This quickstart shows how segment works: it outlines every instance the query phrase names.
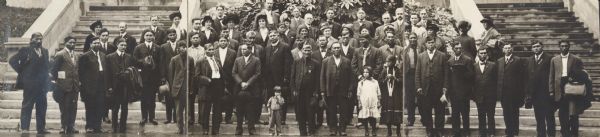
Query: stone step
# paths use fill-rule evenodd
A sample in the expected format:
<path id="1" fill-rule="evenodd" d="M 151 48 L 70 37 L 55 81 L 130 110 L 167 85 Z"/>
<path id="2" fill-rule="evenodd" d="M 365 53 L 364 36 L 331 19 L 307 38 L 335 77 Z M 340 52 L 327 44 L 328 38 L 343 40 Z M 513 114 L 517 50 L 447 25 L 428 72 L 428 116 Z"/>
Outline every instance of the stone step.
<path id="1" fill-rule="evenodd" d="M 89 28 L 85 29 L 82 27 L 78 27 L 80 28 L 73 28 L 72 34 L 77 34 L 86 35 L 86 36 L 91 32 Z M 141 34 L 142 32 L 145 28 L 129 28 L 128 26 L 127 31 L 128 33 L 133 34 Z M 112 28 L 114 29 L 109 29 L 109 33 L 112 34 L 117 34 L 119 33 L 119 29 L 116 29 Z M 164 28 L 169 28 L 166 26 L 161 26 Z"/>
<path id="2" fill-rule="evenodd" d="M 103 20 L 102 23 L 105 26 L 117 26 L 122 22 L 124 22 L 128 24 L 129 25 L 147 25 L 151 24 L 149 20 L 149 19 L 147 20 L 136 20 L 118 21 L 109 21 Z M 76 26 L 88 26 L 94 22 L 96 21 L 77 21 Z M 169 20 L 160 20 L 159 22 L 163 24 L 169 24 L 169 25 L 173 22 Z"/>
<path id="3" fill-rule="evenodd" d="M 165 10 L 172 11 L 179 10 L 179 6 L 178 5 L 176 6 L 90 6 L 89 9 L 91 11 L 144 11 L 161 10 Z"/>
<path id="4" fill-rule="evenodd" d="M 20 119 L 20 109 L 0 109 L 0 119 Z M 579 118 L 585 118 L 596 119 L 600 120 L 600 110 L 586 110 Z M 46 113 L 46 119 L 60 119 L 60 112 L 58 108 L 49 108 Z M 128 111 L 128 120 L 140 120 L 141 114 L 141 109 L 133 109 L 129 108 Z M 519 113 L 521 118 L 530 118 L 534 117 L 534 113 L 533 109 L 526 109 L 522 108 Z M 158 110 L 158 108 L 155 112 L 155 120 L 162 121 L 166 120 L 166 112 L 164 109 Z M 78 104 L 77 117 L 78 120 L 85 120 L 85 109 L 83 108 L 83 104 Z M 288 112 L 287 114 L 286 121 L 292 122 L 296 122 L 296 114 L 293 112 Z M 469 115 L 473 117 L 477 117 L 477 108 L 473 108 L 476 106 L 471 106 L 470 110 Z M 503 112 L 502 108 L 496 108 L 495 112 L 495 116 L 503 116 Z M 265 121 L 269 120 L 269 113 L 265 112 L 261 114 L 261 119 Z M 137 104 L 128 105 L 131 107 L 135 107 L 139 108 L 139 103 Z M 554 116 L 558 117 L 558 111 L 556 111 Z M 195 114 L 197 118 L 198 112 L 196 109 Z M 356 121 L 356 118 L 354 118 L 353 121 Z M 405 114 L 404 117 L 408 117 Z M 35 120 L 35 117 L 31 118 Z M 450 117 L 449 113 L 447 116 Z M 415 113 L 418 115 L 420 113 Z M 35 114 L 35 112 L 31 114 Z M 355 116 L 357 116 L 355 112 Z"/>
<path id="5" fill-rule="evenodd" d="M 567 9 L 563 7 L 513 7 L 511 8 L 479 8 L 480 11 L 487 12 L 521 12 L 525 11 L 532 12 L 568 12 L 568 9 Z"/>
<path id="6" fill-rule="evenodd" d="M 562 40 L 566 40 L 573 44 L 581 44 L 585 42 L 590 42 L 594 40 L 595 39 L 567 39 L 549 38 L 539 38 L 536 40 L 544 41 L 542 42 L 549 43 L 557 43 Z M 513 44 L 519 44 L 523 45 L 527 44 L 531 44 L 531 39 L 528 39 L 516 38 L 514 39 L 504 39 L 505 42 L 510 42 Z"/>
<path id="7" fill-rule="evenodd" d="M 492 19 L 499 17 L 545 17 L 549 18 L 558 17 L 569 17 L 573 16 L 573 13 L 571 12 L 482 12 L 480 13 L 484 16 L 488 16 L 492 17 Z"/>
<path id="8" fill-rule="evenodd" d="M 86 16 L 113 16 L 111 15 L 118 16 L 160 16 L 167 16 L 178 10 L 169 11 L 171 10 L 163 10 L 159 11 L 90 11 L 86 13 Z"/>
<path id="9" fill-rule="evenodd" d="M 498 31 L 502 34 L 522 33 L 585 33 L 588 31 L 587 28 L 583 27 L 565 28 L 548 28 L 530 27 L 521 27 L 517 28 L 497 28 Z"/>
<path id="10" fill-rule="evenodd" d="M 127 134 L 111 134 L 115 136 L 125 136 L 129 135 L 134 136 L 180 136 L 182 135 L 175 135 L 177 128 L 176 124 L 166 124 L 139 126 L 136 122 L 138 121 L 127 121 Z M 20 135 L 20 133 L 16 132 L 16 125 L 20 122 L 17 120 L 9 120 L 7 121 L 0 121 L 1 129 L 8 131 L 1 134 L 8 134 L 14 136 Z M 408 127 L 402 126 L 402 136 L 426 136 L 424 127 L 420 126 L 414 126 Z M 289 125 L 282 125 L 282 135 L 287 136 L 298 136 L 299 134 L 298 125 Z M 580 127 L 580 136 L 599 136 L 600 129 L 589 127 Z M 220 136 L 221 135 L 229 136 L 234 134 L 236 126 L 231 124 L 221 124 Z M 535 136 L 536 132 L 534 126 L 520 126 L 520 136 Z M 348 126 L 346 131 L 349 136 L 364 136 L 364 129 L 352 126 Z M 52 132 L 52 134 L 56 134 L 60 125 L 58 120 L 49 121 L 48 119 L 46 128 Z M 266 136 L 270 135 L 267 125 L 257 125 L 256 129 L 258 136 Z M 190 131 L 188 136 L 201 136 L 202 131 L 199 125 L 189 127 Z M 321 128 L 317 129 L 315 136 L 325 136 L 329 135 L 328 128 L 325 123 Z M 478 136 L 479 134 L 477 129 L 477 125 L 471 125 L 470 136 Z M 496 135 L 499 136 L 503 136 L 505 132 L 504 133 L 505 126 L 497 126 Z M 379 130 L 377 130 L 378 135 L 384 135 L 388 132 L 383 125 L 378 125 Z M 85 122 L 81 121 L 76 121 L 76 129 L 83 130 L 84 128 Z M 450 127 L 446 126 L 443 132 L 443 136 L 452 136 Z M 102 124 L 103 129 L 110 132 L 111 128 L 110 124 Z M 75 135 L 100 136 L 105 134 L 89 134 L 81 133 Z M 32 121 L 31 131 L 34 131 L 30 134 L 35 134 L 35 121 Z M 244 135 L 248 135 L 246 126 L 244 126 Z M 557 130 L 559 130 L 560 126 L 557 126 Z"/>
<path id="11" fill-rule="evenodd" d="M 147 25 L 129 25 L 127 26 L 127 30 L 132 30 L 130 31 L 137 30 L 143 30 L 150 27 L 150 26 L 149 22 Z M 74 31 L 72 32 L 81 32 L 83 30 L 87 29 L 89 34 L 90 28 L 89 30 L 89 26 L 77 26 L 73 27 Z M 110 25 L 106 26 L 102 26 L 105 28 L 109 30 L 109 33 L 112 29 L 113 30 L 118 32 L 119 30 L 118 25 Z M 170 27 L 170 24 L 164 24 L 160 26 L 162 28 L 166 28 Z M 116 32 L 115 34 L 117 34 Z"/>
<path id="12" fill-rule="evenodd" d="M 576 22 L 578 18 L 576 17 L 554 17 L 550 18 L 546 17 L 532 17 L 526 16 L 528 17 L 498 17 L 494 18 L 493 17 L 494 23 L 513 22 L 533 22 L 531 23 L 540 22 Z"/>
<path id="13" fill-rule="evenodd" d="M 477 7 L 480 8 L 535 8 L 544 7 L 549 8 L 547 7 L 558 8 L 563 8 L 563 3 L 561 2 L 557 3 L 493 3 L 477 4 Z"/>
<path id="14" fill-rule="evenodd" d="M 577 22 L 511 22 L 509 23 L 495 23 L 496 27 L 499 28 L 505 28 L 532 27 L 550 27 L 554 28 L 565 27 L 573 28 L 571 27 L 582 27 L 583 25 L 583 23 Z"/>
<path id="15" fill-rule="evenodd" d="M 509 34 L 503 34 L 502 36 L 506 39 L 512 39 L 519 38 L 528 39 L 547 38 L 559 38 L 563 39 L 576 38 L 593 38 L 593 34 L 591 33 L 513 33 Z M 548 46 L 549 42 L 548 44 L 544 43 L 544 46 Z M 557 44 L 554 45 L 558 46 Z"/>
<path id="16" fill-rule="evenodd" d="M 98 20 L 107 21 L 117 21 L 134 20 L 143 20 L 148 21 L 150 20 L 150 16 L 145 16 L 147 15 L 142 16 L 138 15 L 133 15 L 131 16 L 82 16 L 80 17 L 80 21 L 94 21 Z M 159 18 L 159 20 L 169 20 L 168 16 L 158 16 Z"/>

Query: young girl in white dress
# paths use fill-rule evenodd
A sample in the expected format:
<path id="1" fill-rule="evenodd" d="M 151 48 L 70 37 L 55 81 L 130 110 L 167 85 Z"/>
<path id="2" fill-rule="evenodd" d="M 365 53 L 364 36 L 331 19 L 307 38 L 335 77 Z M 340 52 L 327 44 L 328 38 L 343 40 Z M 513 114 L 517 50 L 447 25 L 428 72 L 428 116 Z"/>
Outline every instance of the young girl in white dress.
<path id="1" fill-rule="evenodd" d="M 360 80 L 357 87 L 358 106 L 360 110 L 358 116 L 359 119 L 362 119 L 363 125 L 365 129 L 365 136 L 369 136 L 369 124 L 372 128 L 371 130 L 373 136 L 376 136 L 376 132 L 377 128 L 376 123 L 376 119 L 380 118 L 380 111 L 381 105 L 380 100 L 381 94 L 378 81 L 371 76 L 371 72 L 372 72 L 370 67 L 366 67 L 363 71 L 363 79 Z"/>

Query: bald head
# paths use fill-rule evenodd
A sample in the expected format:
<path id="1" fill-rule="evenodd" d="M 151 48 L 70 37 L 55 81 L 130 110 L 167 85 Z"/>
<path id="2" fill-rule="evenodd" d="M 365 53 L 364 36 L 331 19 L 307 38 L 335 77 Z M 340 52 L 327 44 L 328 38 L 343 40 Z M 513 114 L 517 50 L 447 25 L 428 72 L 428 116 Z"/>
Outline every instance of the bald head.
<path id="1" fill-rule="evenodd" d="M 120 32 L 122 33 L 126 32 L 127 27 L 127 23 L 125 22 L 120 22 L 118 27 L 119 27 Z"/>

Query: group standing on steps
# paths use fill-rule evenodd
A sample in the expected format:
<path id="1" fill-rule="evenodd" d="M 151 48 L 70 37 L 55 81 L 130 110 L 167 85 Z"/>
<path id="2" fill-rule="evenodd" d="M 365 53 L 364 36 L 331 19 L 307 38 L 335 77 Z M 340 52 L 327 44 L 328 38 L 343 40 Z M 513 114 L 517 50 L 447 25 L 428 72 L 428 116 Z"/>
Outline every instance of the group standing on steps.
<path id="1" fill-rule="evenodd" d="M 419 111 L 421 123 L 425 128 L 427 136 L 442 136 L 445 124 L 445 109 L 451 107 L 451 136 L 470 136 L 469 103 L 473 100 L 477 107 L 479 137 L 497 135 L 494 119 L 497 101 L 501 104 L 506 127 L 505 136 L 519 136 L 519 108 L 534 108 L 537 136 L 556 136 L 554 113 L 558 109 L 562 136 L 578 136 L 579 115 L 591 105 L 591 81 L 580 58 L 570 53 L 571 42 L 559 41 L 560 55 L 554 56 L 543 51 L 544 42 L 532 40 L 531 47 L 534 54 L 528 58 L 513 55 L 514 44 L 501 41 L 501 34 L 495 28 L 492 17 L 485 17 L 480 22 L 486 27 L 481 40 L 468 35 L 471 22 L 461 21 L 454 25 L 459 34 L 451 40 L 445 40 L 438 36 L 439 27 L 423 16 L 433 16 L 426 10 L 408 14 L 402 6 L 382 14 L 382 24 L 367 20 L 364 9 L 357 9 L 355 21 L 346 16 L 338 20 L 333 10 L 327 10 L 325 18 L 317 23 L 311 13 L 304 13 L 302 8 L 283 11 L 274 10 L 272 0 L 266 0 L 262 11 L 255 16 L 255 27 L 246 32 L 239 26 L 239 15 L 226 12 L 228 7 L 221 5 L 216 6 L 217 15 L 191 19 L 191 31 L 179 26 L 182 16 L 178 11 L 168 16 L 174 25 L 167 27 L 160 25 L 158 16 L 149 17 L 151 25 L 144 29 L 138 42 L 127 30 L 127 22 L 119 23 L 119 34 L 113 34 L 98 21 L 90 24 L 91 34 L 86 38 L 82 55 L 75 50 L 77 39 L 68 35 L 64 40 L 64 47 L 54 55 L 48 55 L 48 50 L 42 46 L 42 33 L 34 33 L 31 37 L 30 46 L 21 48 L 8 62 L 18 74 L 17 87 L 23 89 L 20 130 L 28 133 L 32 109 L 36 108 L 37 134 L 50 134 L 45 128 L 46 94 L 51 89 L 55 101 L 60 105 L 62 134 L 80 133 L 74 127 L 79 97 L 85 106 L 85 133 L 105 133 L 101 123 L 111 121 L 112 133 L 127 133 L 128 103 L 141 101 L 140 126 L 157 125 L 155 112 L 157 99 L 165 104 L 166 118 L 164 124 L 177 123 L 179 135 L 195 127 L 204 135 L 219 135 L 221 124 L 236 124 L 235 135 L 242 135 L 246 124 L 249 135 L 257 135 L 256 124 L 268 124 L 272 135 L 287 135 L 280 130 L 286 125 L 287 110 L 293 107 L 301 136 L 316 136 L 325 121 L 330 136 L 347 136 L 347 127 L 353 125 L 364 128 L 366 136 L 377 136 L 378 124 L 387 125 L 387 136 L 401 135 L 401 128 L 415 125 L 415 108 Z M 261 109 L 268 109 L 269 120 L 261 117 Z M 236 122 L 231 119 L 235 111 Z"/>

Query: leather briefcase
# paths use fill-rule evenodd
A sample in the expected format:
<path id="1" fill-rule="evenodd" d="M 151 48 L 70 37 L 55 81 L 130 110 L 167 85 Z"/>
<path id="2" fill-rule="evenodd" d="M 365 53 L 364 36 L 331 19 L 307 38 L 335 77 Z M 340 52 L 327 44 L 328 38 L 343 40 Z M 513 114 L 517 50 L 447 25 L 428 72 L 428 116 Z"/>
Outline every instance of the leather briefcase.
<path id="1" fill-rule="evenodd" d="M 567 83 L 564 88 L 565 94 L 568 95 L 584 95 L 585 91 L 585 84 L 581 83 Z"/>

